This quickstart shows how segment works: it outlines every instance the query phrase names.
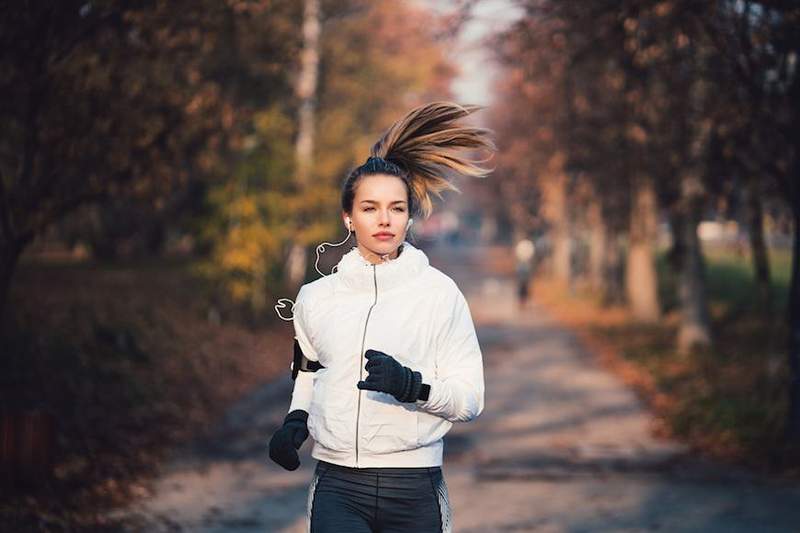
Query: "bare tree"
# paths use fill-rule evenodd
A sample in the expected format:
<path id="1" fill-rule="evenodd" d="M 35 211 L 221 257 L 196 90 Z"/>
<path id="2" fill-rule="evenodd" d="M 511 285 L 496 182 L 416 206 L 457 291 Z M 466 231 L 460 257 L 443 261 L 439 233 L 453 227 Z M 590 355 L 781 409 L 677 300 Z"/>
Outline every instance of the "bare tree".
<path id="1" fill-rule="evenodd" d="M 314 138 L 316 95 L 318 83 L 320 48 L 321 18 L 319 0 L 305 0 L 302 32 L 303 36 L 303 46 L 300 61 L 300 69 L 296 85 L 296 92 L 299 100 L 298 129 L 295 147 L 296 172 L 295 183 L 301 194 L 309 185 L 314 159 Z M 302 283 L 306 268 L 306 244 L 295 240 L 291 242 L 286 265 L 287 284 L 291 287 L 297 287 Z M 302 225 L 303 220 L 297 222 Z"/>

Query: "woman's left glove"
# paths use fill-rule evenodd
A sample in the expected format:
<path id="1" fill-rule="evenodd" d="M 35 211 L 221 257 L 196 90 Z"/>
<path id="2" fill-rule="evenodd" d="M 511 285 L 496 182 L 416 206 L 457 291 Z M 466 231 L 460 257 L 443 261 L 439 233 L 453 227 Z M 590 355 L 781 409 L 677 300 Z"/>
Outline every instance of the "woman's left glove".
<path id="1" fill-rule="evenodd" d="M 287 414 L 282 425 L 273 435 L 269 444 L 269 455 L 272 460 L 287 470 L 293 471 L 297 469 L 300 465 L 299 457 L 297 451 L 309 435 L 307 426 L 308 412 L 297 409 Z"/>
<path id="2" fill-rule="evenodd" d="M 391 356 L 380 351 L 369 349 L 364 353 L 368 361 L 364 367 L 369 373 L 366 380 L 358 381 L 357 388 L 364 390 L 370 390 L 388 393 L 395 397 L 399 402 L 414 402 L 419 398 L 422 387 L 422 377 L 421 373 L 404 366 Z"/>

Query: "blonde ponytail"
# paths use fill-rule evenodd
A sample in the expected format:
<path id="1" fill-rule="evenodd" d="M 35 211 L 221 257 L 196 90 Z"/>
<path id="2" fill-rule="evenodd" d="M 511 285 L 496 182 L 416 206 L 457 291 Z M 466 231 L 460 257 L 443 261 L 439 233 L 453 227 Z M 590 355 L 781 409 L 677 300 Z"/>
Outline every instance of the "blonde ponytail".
<path id="1" fill-rule="evenodd" d="M 413 109 L 390 127 L 372 147 L 370 157 L 365 164 L 355 169 L 348 178 L 343 193 L 343 207 L 348 213 L 352 208 L 352 194 L 347 195 L 348 183 L 352 192 L 356 179 L 362 175 L 376 173 L 387 173 L 405 178 L 421 213 L 427 218 L 432 210 L 431 193 L 441 198 L 441 193 L 446 190 L 461 191 L 444 176 L 447 169 L 465 176 L 484 178 L 495 169 L 479 166 L 490 159 L 472 159 L 464 151 L 480 149 L 496 152 L 497 148 L 492 140 L 493 132 L 489 129 L 458 124 L 458 120 L 482 108 L 476 105 L 461 105 L 449 102 L 432 102 Z"/>

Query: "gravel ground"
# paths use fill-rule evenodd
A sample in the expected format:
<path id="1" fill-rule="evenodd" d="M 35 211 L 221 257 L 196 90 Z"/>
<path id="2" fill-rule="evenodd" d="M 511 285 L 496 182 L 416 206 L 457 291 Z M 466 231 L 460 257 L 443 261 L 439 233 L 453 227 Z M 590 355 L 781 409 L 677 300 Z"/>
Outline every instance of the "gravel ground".
<path id="1" fill-rule="evenodd" d="M 483 414 L 469 424 L 457 424 L 446 437 L 444 473 L 449 488 L 455 531 L 605 532 L 609 531 L 800 532 L 800 486 L 776 480 L 760 479 L 746 471 L 728 468 L 692 455 L 683 445 L 651 436 L 651 417 L 633 392 L 597 365 L 576 339 L 534 304 L 520 312 L 514 300 L 513 279 L 481 271 L 475 249 L 449 248 L 428 252 L 433 264 L 454 277 L 467 296 L 480 339 L 485 361 L 486 403 Z M 264 386 L 232 408 L 211 436 L 176 452 L 148 497 L 120 513 L 135 518 L 137 531 L 188 531 L 227 533 L 261 531 L 305 532 L 305 510 L 308 488 L 314 465 L 310 438 L 301 449 L 301 469 L 286 472 L 267 459 L 266 443 L 287 410 L 291 384 L 288 375 Z"/>

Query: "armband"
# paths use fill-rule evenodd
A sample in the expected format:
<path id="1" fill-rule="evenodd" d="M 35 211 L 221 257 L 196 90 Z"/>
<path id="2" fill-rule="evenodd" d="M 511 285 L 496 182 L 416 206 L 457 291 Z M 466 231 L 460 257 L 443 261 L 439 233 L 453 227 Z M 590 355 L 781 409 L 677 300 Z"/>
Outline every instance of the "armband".
<path id="1" fill-rule="evenodd" d="M 429 400 L 430 388 L 431 388 L 429 384 L 422 384 L 418 399 L 425 401 Z"/>
<path id="2" fill-rule="evenodd" d="M 295 380 L 299 371 L 310 372 L 315 372 L 320 369 L 325 367 L 317 361 L 313 361 L 309 359 L 304 355 L 297 339 L 295 337 L 294 342 L 294 355 L 292 363 L 290 366 L 292 372 L 291 376 L 293 381 Z"/>

